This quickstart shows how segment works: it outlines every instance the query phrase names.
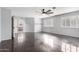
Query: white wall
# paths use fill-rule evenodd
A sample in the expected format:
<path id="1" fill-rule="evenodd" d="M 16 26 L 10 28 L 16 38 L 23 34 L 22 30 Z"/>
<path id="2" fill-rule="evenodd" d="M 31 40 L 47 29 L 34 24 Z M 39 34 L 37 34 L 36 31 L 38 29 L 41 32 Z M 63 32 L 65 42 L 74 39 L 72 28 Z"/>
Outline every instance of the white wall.
<path id="1" fill-rule="evenodd" d="M 1 41 L 1 7 L 0 9 L 0 43 Z"/>
<path id="2" fill-rule="evenodd" d="M 3 8 L 1 8 L 1 40 L 6 40 L 11 39 L 11 26 L 12 28 L 11 21 L 11 11 L 7 9 Z"/>
<path id="3" fill-rule="evenodd" d="M 35 27 L 34 25 L 35 30 L 33 31 L 38 32 L 42 31 L 41 30 L 41 19 L 39 18 L 35 18 L 35 22 L 34 20 L 35 24 L 34 22 Z"/>
<path id="4" fill-rule="evenodd" d="M 25 24 L 25 31 L 23 32 L 34 32 L 34 18 L 30 17 L 26 17 L 24 20 Z"/>

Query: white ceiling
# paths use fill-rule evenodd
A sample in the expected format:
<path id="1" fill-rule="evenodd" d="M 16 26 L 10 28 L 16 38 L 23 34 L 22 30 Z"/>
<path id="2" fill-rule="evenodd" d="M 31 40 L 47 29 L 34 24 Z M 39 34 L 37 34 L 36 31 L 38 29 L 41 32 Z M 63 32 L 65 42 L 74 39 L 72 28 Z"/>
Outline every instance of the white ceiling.
<path id="1" fill-rule="evenodd" d="M 21 16 L 27 17 L 25 16 L 30 17 L 36 17 L 36 16 L 38 17 L 41 16 L 39 17 L 46 16 L 48 15 L 43 15 L 40 13 L 40 9 L 44 9 L 42 8 L 49 9 L 53 9 L 50 7 L 7 7 L 8 10 L 9 8 L 12 12 L 12 15 Z"/>
<path id="2" fill-rule="evenodd" d="M 79 8 L 77 7 L 57 7 L 55 11 L 54 10 L 54 14 L 48 15 L 43 15 L 37 12 L 40 12 L 40 9 L 44 9 L 42 8 L 48 9 L 52 9 L 52 7 L 6 7 L 6 8 L 11 10 L 12 12 L 12 16 L 16 16 L 27 17 L 48 17 L 58 14 L 65 13 L 77 10 L 79 10 Z"/>

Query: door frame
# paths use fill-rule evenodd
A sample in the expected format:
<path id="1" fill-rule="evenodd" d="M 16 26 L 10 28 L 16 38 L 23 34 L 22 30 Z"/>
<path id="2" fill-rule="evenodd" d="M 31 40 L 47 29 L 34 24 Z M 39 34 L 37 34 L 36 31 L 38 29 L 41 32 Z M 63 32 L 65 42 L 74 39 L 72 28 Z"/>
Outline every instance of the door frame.
<path id="1" fill-rule="evenodd" d="M 11 19 L 12 21 L 12 31 L 11 29 L 12 33 L 11 31 L 12 41 L 12 52 L 14 52 L 14 17 L 13 15 Z"/>

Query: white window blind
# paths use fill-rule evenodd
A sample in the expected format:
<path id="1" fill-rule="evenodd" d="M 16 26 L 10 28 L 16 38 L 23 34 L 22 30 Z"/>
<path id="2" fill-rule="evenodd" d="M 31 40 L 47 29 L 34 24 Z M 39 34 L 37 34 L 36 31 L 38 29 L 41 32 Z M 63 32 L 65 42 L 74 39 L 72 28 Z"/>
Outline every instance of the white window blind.
<path id="1" fill-rule="evenodd" d="M 67 16 L 69 17 L 62 17 L 61 20 L 61 27 L 66 28 L 79 28 L 79 16 L 69 16 L 71 17 Z"/>

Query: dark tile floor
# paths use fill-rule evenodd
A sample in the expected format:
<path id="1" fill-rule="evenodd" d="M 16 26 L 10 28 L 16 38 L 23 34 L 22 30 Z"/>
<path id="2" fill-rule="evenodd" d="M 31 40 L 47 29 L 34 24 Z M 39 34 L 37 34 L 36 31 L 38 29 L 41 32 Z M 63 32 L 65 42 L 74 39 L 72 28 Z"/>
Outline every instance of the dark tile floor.
<path id="1" fill-rule="evenodd" d="M 68 36 L 55 34 L 41 33 L 34 33 L 30 32 L 28 33 L 22 33 L 22 35 L 18 34 L 15 35 L 14 44 L 14 50 L 13 48 L 14 52 L 79 52 L 79 38 L 72 37 Z M 0 51 L 7 52 L 5 51 L 10 52 L 12 51 L 12 41 L 10 40 L 4 40 L 6 41 L 2 41 L 0 44 Z M 4 50 L 1 50 L 2 49 Z"/>

